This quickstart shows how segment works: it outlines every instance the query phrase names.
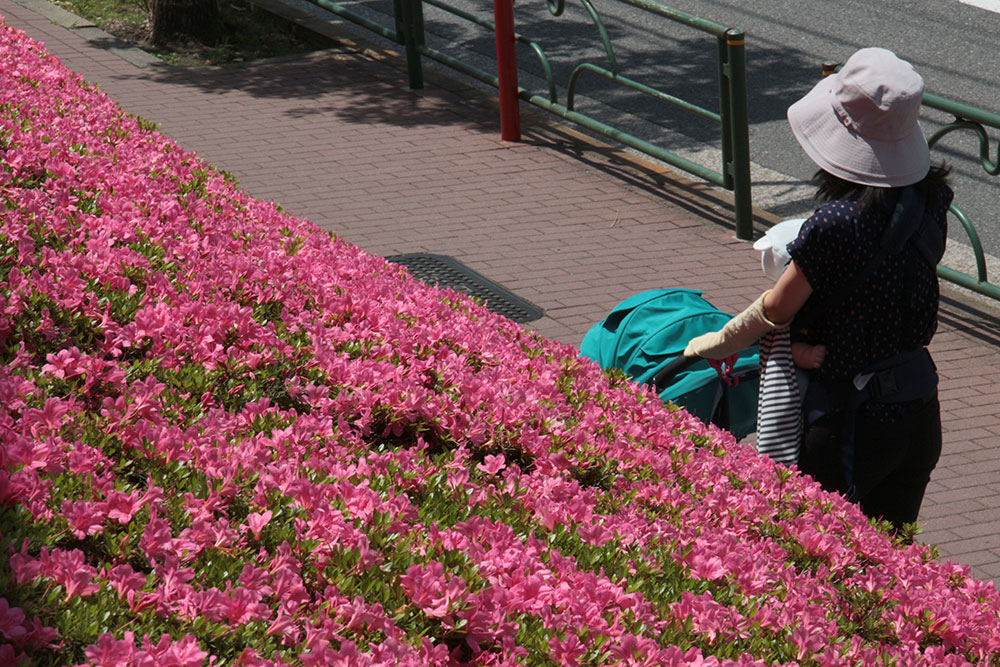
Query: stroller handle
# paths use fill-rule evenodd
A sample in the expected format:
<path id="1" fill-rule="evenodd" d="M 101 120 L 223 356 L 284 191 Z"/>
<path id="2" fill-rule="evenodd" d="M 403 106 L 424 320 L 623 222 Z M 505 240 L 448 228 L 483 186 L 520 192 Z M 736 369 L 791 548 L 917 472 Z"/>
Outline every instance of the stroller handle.
<path id="1" fill-rule="evenodd" d="M 701 357 L 688 357 L 681 355 L 669 363 L 656 373 L 650 382 L 654 387 L 657 393 L 660 393 L 670 382 L 676 374 L 685 370 L 695 363 L 701 360 Z"/>

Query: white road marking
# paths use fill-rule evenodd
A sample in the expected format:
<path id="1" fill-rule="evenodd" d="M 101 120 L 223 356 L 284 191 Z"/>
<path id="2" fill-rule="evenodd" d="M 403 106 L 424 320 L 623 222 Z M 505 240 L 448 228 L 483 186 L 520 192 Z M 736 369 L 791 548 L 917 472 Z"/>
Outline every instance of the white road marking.
<path id="1" fill-rule="evenodd" d="M 963 4 L 977 7 L 991 12 L 1000 13 L 1000 0 L 958 0 Z"/>

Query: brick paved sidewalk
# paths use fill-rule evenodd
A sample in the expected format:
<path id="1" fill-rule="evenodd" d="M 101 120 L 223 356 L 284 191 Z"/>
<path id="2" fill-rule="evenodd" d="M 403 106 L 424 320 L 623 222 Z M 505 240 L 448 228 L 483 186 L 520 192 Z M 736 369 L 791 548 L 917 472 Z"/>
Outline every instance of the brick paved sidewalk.
<path id="1" fill-rule="evenodd" d="M 545 318 L 527 325 L 567 344 L 578 345 L 587 329 L 623 298 L 643 290 L 664 287 L 697 288 L 722 310 L 737 311 L 769 285 L 749 244 L 735 240 L 726 199 L 703 187 L 614 151 L 578 142 L 575 133 L 528 115 L 523 120 L 524 142 L 502 143 L 493 102 L 469 88 L 430 77 L 425 91 L 409 91 L 404 72 L 385 58 L 353 46 L 292 60 L 259 63 L 231 69 L 170 69 L 129 50 L 86 23 L 37 0 L 0 0 L 0 12 L 9 24 L 44 42 L 49 50 L 131 112 L 161 124 L 161 131 L 215 166 L 235 174 L 244 189 L 380 255 L 427 252 L 450 255 L 545 310 Z M 945 449 L 921 512 L 922 541 L 938 544 L 942 555 L 970 565 L 978 578 L 1000 580 L 1000 412 L 996 407 L 1000 377 L 1000 326 L 996 319 L 949 299 L 943 306 L 940 330 L 931 347 L 940 370 Z"/>

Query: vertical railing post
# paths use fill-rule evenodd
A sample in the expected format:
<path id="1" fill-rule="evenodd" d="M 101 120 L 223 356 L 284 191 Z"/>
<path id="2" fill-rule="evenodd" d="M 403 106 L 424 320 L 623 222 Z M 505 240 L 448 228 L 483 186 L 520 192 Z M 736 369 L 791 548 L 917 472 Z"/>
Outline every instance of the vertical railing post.
<path id="1" fill-rule="evenodd" d="M 726 35 L 719 35 L 717 39 L 717 55 L 719 95 L 719 105 L 721 120 L 721 151 L 722 165 L 721 169 L 722 181 L 722 187 L 732 191 L 734 181 L 731 166 L 733 158 L 733 124 L 731 120 L 731 106 L 732 90 L 730 76 L 731 68 L 729 47 L 727 41 Z"/>
<path id="2" fill-rule="evenodd" d="M 421 58 L 419 49 L 424 43 L 424 27 L 422 5 L 421 0 L 394 0 L 394 10 L 397 35 L 404 44 L 409 84 L 410 89 L 423 89 L 423 80 Z"/>
<path id="3" fill-rule="evenodd" d="M 729 29 L 725 34 L 727 54 L 729 98 L 728 110 L 723 111 L 729 117 L 723 121 L 730 126 L 731 150 L 731 162 L 726 165 L 727 170 L 731 170 L 733 180 L 736 232 L 737 239 L 750 240 L 753 234 L 752 219 L 752 202 L 749 141 L 744 31 L 737 29 Z"/>
<path id="4" fill-rule="evenodd" d="M 494 0 L 494 13 L 496 48 L 501 130 L 501 139 L 505 141 L 520 141 L 521 137 L 514 25 L 513 0 Z"/>

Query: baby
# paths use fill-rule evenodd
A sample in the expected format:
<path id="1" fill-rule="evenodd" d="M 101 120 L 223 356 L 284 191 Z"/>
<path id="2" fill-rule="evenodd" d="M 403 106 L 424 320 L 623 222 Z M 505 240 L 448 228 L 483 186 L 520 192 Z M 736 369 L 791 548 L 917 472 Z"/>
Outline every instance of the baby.
<path id="1" fill-rule="evenodd" d="M 799 230 L 805 219 L 800 218 L 786 220 L 772 227 L 759 239 L 753 244 L 753 248 L 762 252 L 761 262 L 764 274 L 776 281 L 780 278 L 791 259 L 787 251 L 787 245 L 797 237 Z M 791 349 L 793 361 L 798 368 L 810 370 L 820 368 L 826 354 L 826 347 L 822 345 L 813 345 L 801 342 L 792 342 Z"/>
<path id="2" fill-rule="evenodd" d="M 809 381 L 809 371 L 819 368 L 825 359 L 826 346 L 793 341 L 788 327 L 770 331 L 760 340 L 760 383 L 759 387 L 756 447 L 758 452 L 780 463 L 793 464 L 797 462 L 803 434 L 802 407 Z M 754 248 L 762 252 L 761 262 L 764 274 L 777 282 L 791 260 L 786 247 L 797 236 L 804 219 L 791 219 L 775 225 L 764 236 L 754 243 Z"/>

